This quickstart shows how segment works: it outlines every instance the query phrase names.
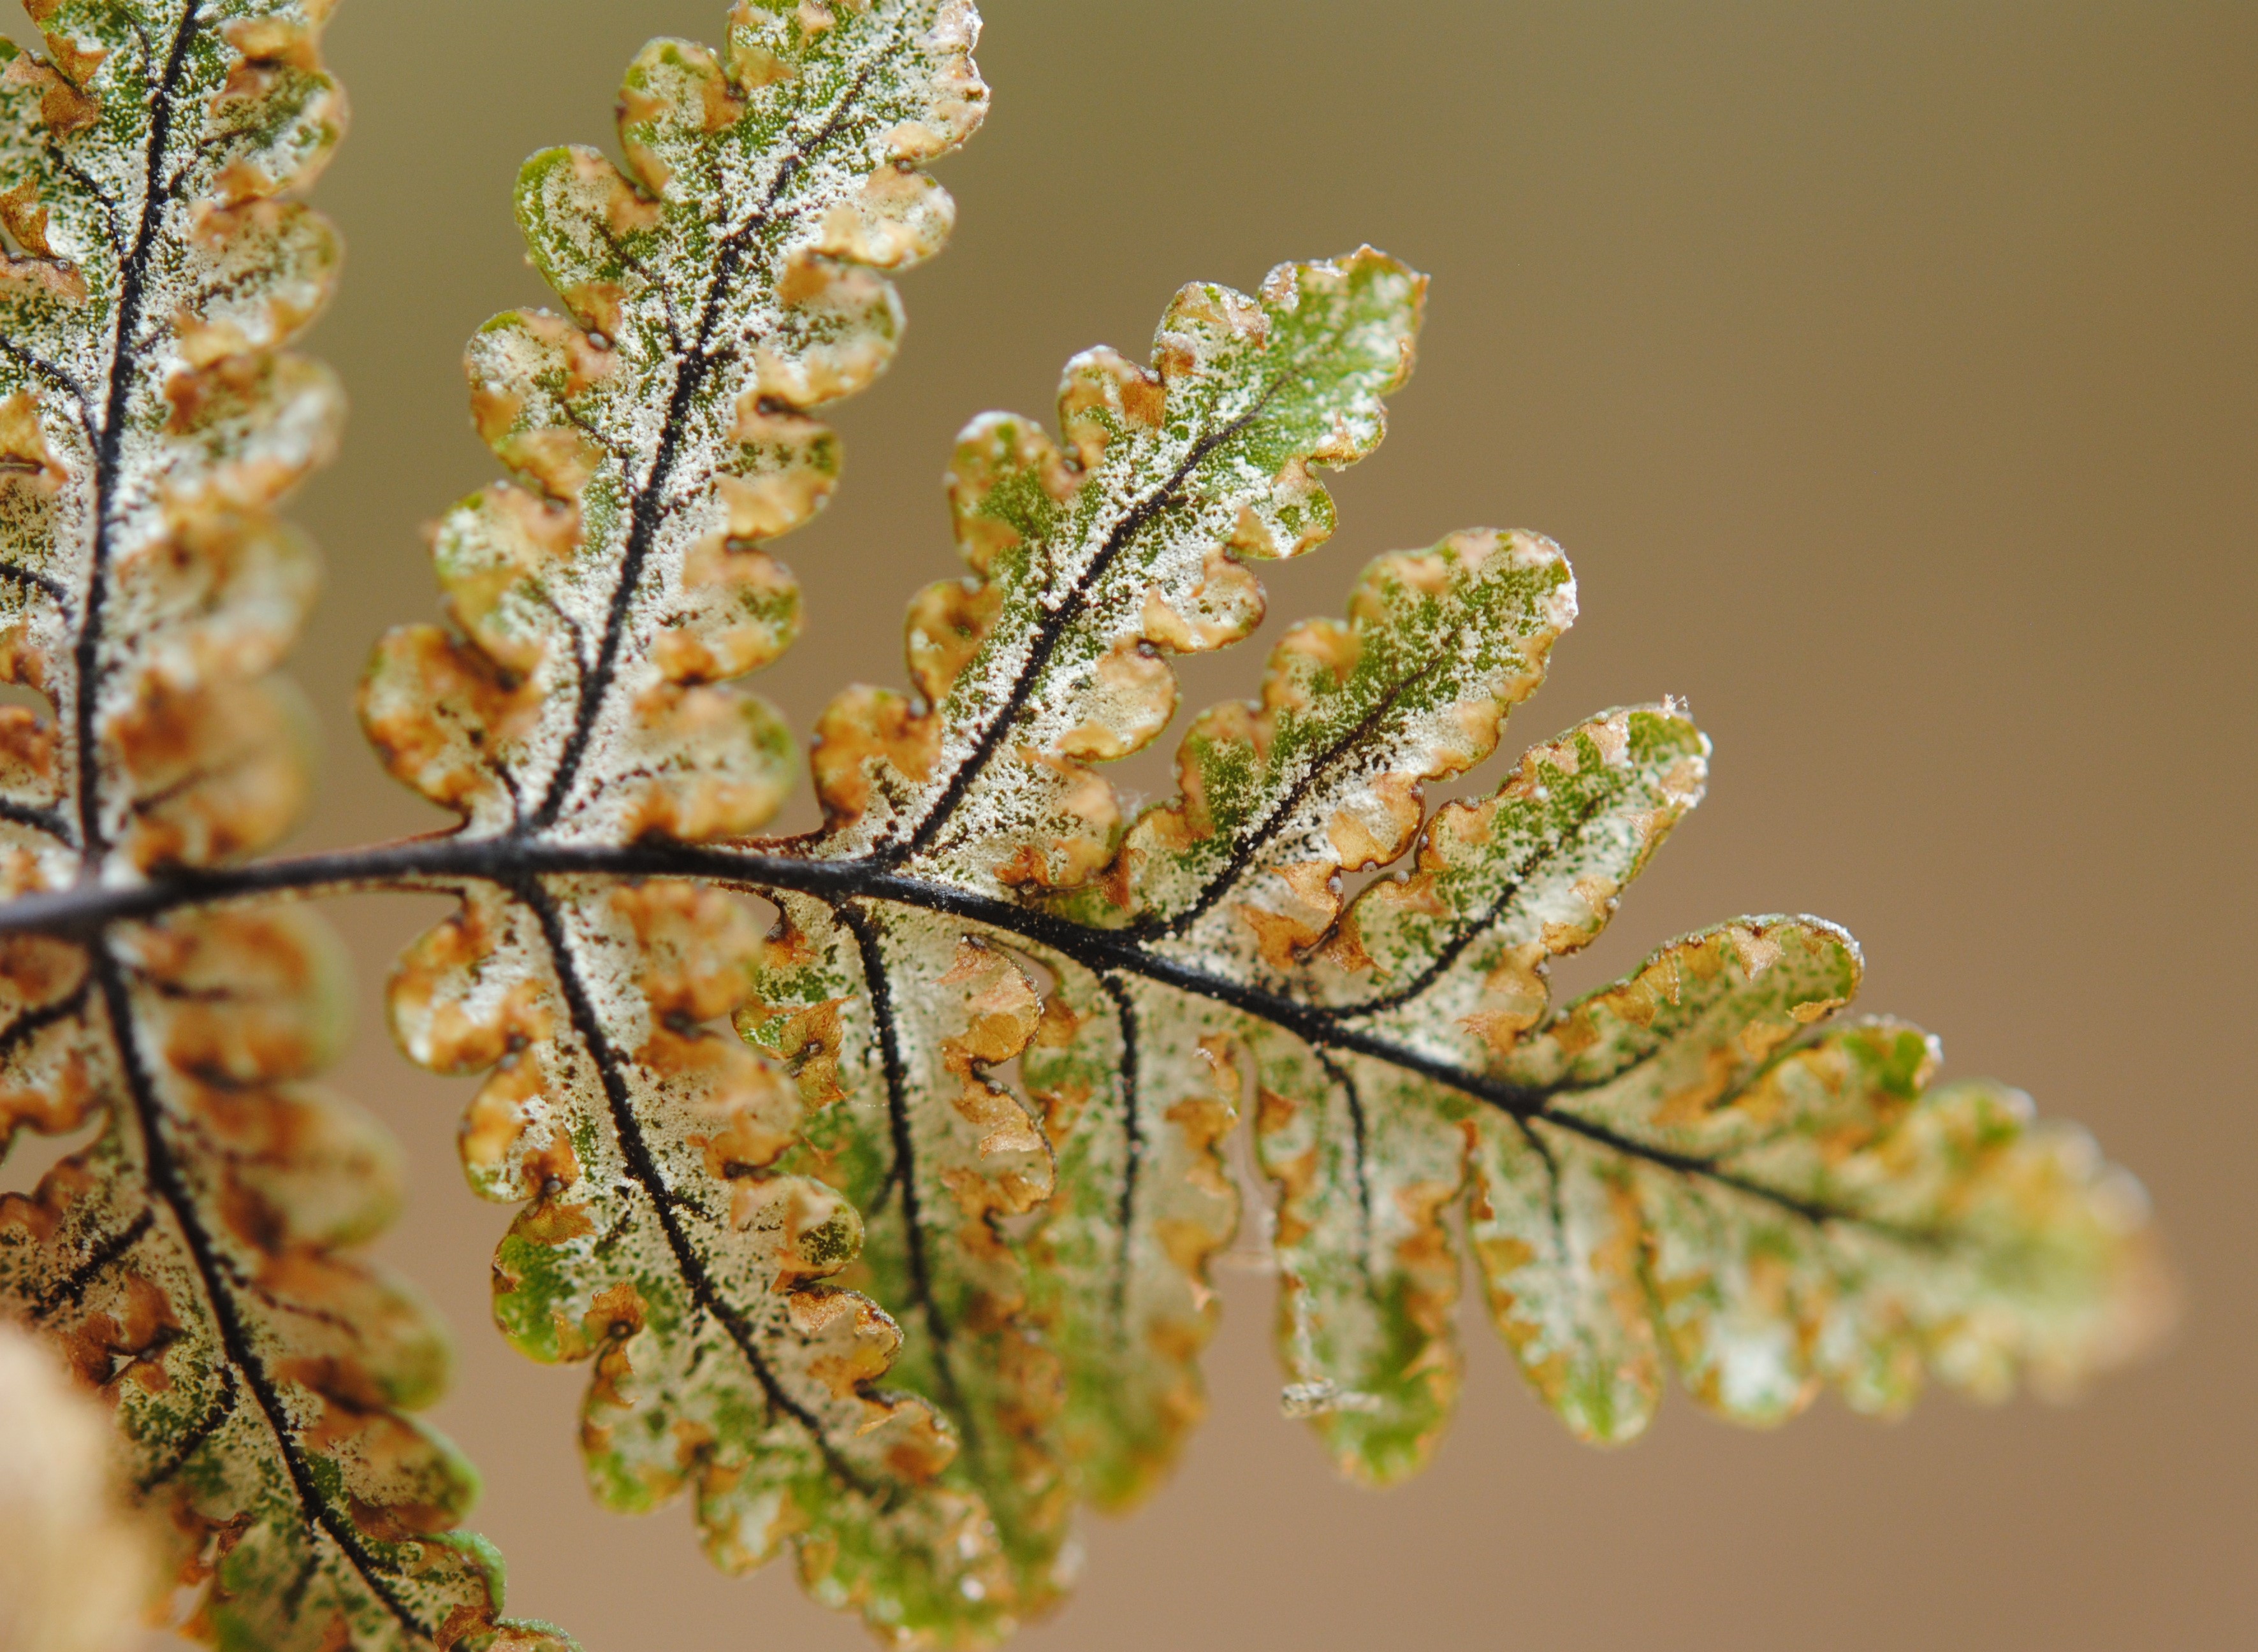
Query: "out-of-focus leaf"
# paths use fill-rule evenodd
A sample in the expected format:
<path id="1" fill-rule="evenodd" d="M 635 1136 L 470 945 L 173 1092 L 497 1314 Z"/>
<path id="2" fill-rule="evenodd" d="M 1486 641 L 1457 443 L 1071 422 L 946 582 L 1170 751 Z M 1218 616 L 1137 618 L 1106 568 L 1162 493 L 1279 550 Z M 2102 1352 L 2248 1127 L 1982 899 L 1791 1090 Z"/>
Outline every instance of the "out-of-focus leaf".
<path id="1" fill-rule="evenodd" d="M 1615 1439 L 1643 1427 L 1666 1357 L 1698 1401 L 1738 1421 L 1769 1424 L 1795 1414 L 1825 1385 L 1861 1410 L 1893 1411 L 1910 1402 L 1925 1372 L 1986 1398 L 2006 1393 L 2020 1369 L 2054 1384 L 2121 1357 L 2151 1329 L 2158 1266 L 2141 1192 L 2077 1131 L 2034 1123 L 2027 1097 L 1982 1081 L 1934 1087 L 1935 1040 L 1896 1022 L 1815 1026 L 1856 990 L 1859 963 L 1847 936 L 1811 919 L 1747 920 L 1672 945 L 1629 981 L 1580 1001 L 1507 1062 L 1504 1071 L 1566 1086 L 1548 1113 L 1512 1131 L 1482 1121 L 1473 1232 L 1497 1321 L 1538 1386 L 1579 1434 Z"/>
<path id="2" fill-rule="evenodd" d="M 438 1397 L 450 1363 L 444 1334 L 406 1287 L 353 1255 L 392 1220 L 399 1196 L 397 1152 L 374 1123 L 314 1081 L 341 1045 L 348 1003 L 341 949 L 316 918 L 295 908 L 238 907 L 113 928 L 96 947 L 19 937 L 0 960 L 5 1053 L 0 1074 L 0 1134 L 100 1126 L 94 1143 L 49 1170 L 32 1194 L 0 1198 L 0 1301 L 62 1348 L 81 1380 L 112 1404 L 137 1493 L 165 1511 L 171 1573 L 202 1587 L 190 1629 L 220 1645 L 290 1648 L 554 1644 L 546 1632 L 500 1623 L 501 1563 L 480 1541 L 454 1530 L 478 1491 L 471 1465 L 409 1414 Z"/>
<path id="3" fill-rule="evenodd" d="M 1005 1568 L 971 1599 L 1005 1623 L 1054 1605 L 1074 1562 L 1067 1543 L 1074 1497 L 1050 1431 L 1058 1410 L 1059 1364 L 1024 1322 L 1029 1280 L 1007 1223 L 1037 1208 L 1053 1189 L 1054 1159 L 1038 1120 L 992 1074 L 1026 1051 L 1042 1007 L 1033 981 L 1011 954 L 944 918 L 893 908 L 785 898 L 784 925 L 763 949 L 755 1002 L 741 1022 L 755 1041 L 794 1071 L 810 1115 L 805 1139 L 788 1161 L 834 1188 L 864 1216 L 864 1246 L 848 1280 L 900 1321 L 907 1341 L 888 1379 L 915 1391 L 951 1422 L 962 1448 L 941 1479 L 988 1513 Z"/>
<path id="4" fill-rule="evenodd" d="M 1062 1359 L 1065 1386 L 1058 1438 L 1088 1497 L 1107 1509 L 1125 1509 L 1158 1486 L 1205 1408 L 1197 1358 L 1214 1329 L 1218 1305 L 1205 1280 L 1207 1260 L 1232 1239 L 1239 1199 L 1221 1151 L 1237 1121 L 1240 1080 L 1230 1023 L 1133 975 L 1097 975 L 1054 954 L 1041 960 L 1056 978 L 1035 1039 L 1020 1067 L 1059 1158 L 1057 1188 L 1029 1245 L 1029 1321 Z"/>
<path id="5" fill-rule="evenodd" d="M 49 1350 L 5 1321 L 0 1321 L 0 1644 L 16 1652 L 124 1652 L 141 1633 L 138 1606 L 150 1592 L 151 1556 L 110 1470 L 110 1434 L 103 1409 L 75 1389 Z"/>
<path id="6" fill-rule="evenodd" d="M 340 401 L 327 371 L 285 349 L 326 301 L 338 261 L 335 232 L 295 201 L 339 136 L 343 98 L 317 58 L 323 0 L 38 0 L 45 57 L 0 48 L 0 220 L 21 252 L 0 273 L 0 676 L 45 702 L 0 709 L 0 884 L 14 896 L 206 869 L 271 845 L 291 824 L 307 787 L 302 713 L 274 668 L 293 642 L 316 581 L 312 549 L 272 509 L 331 448 Z M 20 935 L 0 949 L 0 1150 L 28 1131 L 96 1133 L 26 1193 L 0 1200 L 0 1305 L 61 1344 L 82 1380 L 112 1402 L 136 1493 L 165 1512 L 174 1573 L 196 1588 L 190 1629 L 221 1644 L 278 1648 L 556 1645 L 550 1632 L 501 1622 L 500 1561 L 456 1526 L 476 1492 L 469 1465 L 408 1414 L 435 1400 L 447 1368 L 443 1335 L 409 1294 L 352 1254 L 391 1218 L 395 1155 L 375 1126 L 311 1081 L 335 1053 L 345 1003 L 335 943 L 304 913 L 249 907 L 188 911 L 70 940 Z"/>

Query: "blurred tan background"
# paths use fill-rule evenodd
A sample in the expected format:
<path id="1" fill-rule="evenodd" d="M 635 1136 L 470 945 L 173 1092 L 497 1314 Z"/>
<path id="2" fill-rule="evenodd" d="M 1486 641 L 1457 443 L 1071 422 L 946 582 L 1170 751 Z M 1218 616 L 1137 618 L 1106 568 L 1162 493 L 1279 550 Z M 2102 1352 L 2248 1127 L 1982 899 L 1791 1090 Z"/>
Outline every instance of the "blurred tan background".
<path id="1" fill-rule="evenodd" d="M 1611 1456 L 1573 1446 L 1477 1325 L 1465 1414 L 1431 1475 L 1384 1498 L 1341 1486 L 1275 1402 L 1265 1279 L 1230 1274 L 1211 1421 L 1175 1485 L 1132 1522 L 1092 1521 L 1082 1594 L 1026 1651 L 1163 1648 L 2207 1648 L 2258 1645 L 2258 1146 L 2249 1053 L 2258 472 L 2258 10 L 2245 0 L 1818 4 L 1504 0 L 989 0 L 990 129 L 941 171 L 962 209 L 955 246 L 903 283 L 912 329 L 891 378 L 841 410 L 849 479 L 830 513 L 782 548 L 810 592 L 811 633 L 768 683 L 799 722 L 850 677 L 897 681 L 902 601 L 951 564 L 938 480 L 954 431 L 983 408 L 1046 411 L 1062 359 L 1098 340 L 1139 350 L 1173 287 L 1195 276 L 1252 286 L 1272 262 L 1375 242 L 1437 274 L 1424 361 L 1380 456 L 1341 479 L 1337 542 L 1273 578 L 1272 626 L 1334 606 L 1365 557 L 1477 522 L 1540 528 L 1575 559 L 1585 613 L 1513 748 L 1610 703 L 1682 693 L 1718 743 L 1715 793 L 1632 896 L 1585 982 L 1673 933 L 1743 911 L 1813 910 L 1850 925 L 1869 949 L 1868 1001 L 1943 1033 L 1951 1071 L 2002 1074 L 2091 1125 L 2160 1205 L 2189 1287 L 2176 1344 L 2070 1408 L 1934 1400 L 1900 1426 L 1857 1422 L 1830 1402 L 1778 1435 L 1743 1435 L 1674 1402 L 1646 1443 Z M 331 575 L 299 673 L 330 722 L 332 756 L 306 847 L 421 828 L 430 818 L 365 756 L 348 714 L 351 683 L 378 629 L 433 609 L 418 526 L 495 470 L 469 432 L 458 363 L 462 339 L 494 309 L 537 300 L 508 209 L 516 162 L 551 141 L 606 141 L 619 70 L 648 35 L 715 36 L 724 0 L 347 0 L 330 39 L 358 124 L 317 197 L 350 239 L 348 285 L 315 341 L 354 397 L 347 456 L 302 501 Z M 401 1132 L 419 1175 L 408 1218 L 385 1248 L 445 1308 L 463 1344 L 458 1393 L 437 1414 L 487 1472 L 480 1526 L 510 1556 L 514 1610 L 560 1620 L 595 1651 L 858 1648 L 861 1629 L 804 1603 L 785 1567 L 730 1581 L 706 1566 L 681 1508 L 639 1523 L 597 1513 L 579 1483 L 572 1422 L 584 1374 L 522 1363 L 486 1328 L 486 1253 L 508 1215 L 463 1190 L 451 1142 L 465 1088 L 417 1074 L 386 1048 L 376 997 L 388 956 L 434 909 L 398 900 L 342 911 L 366 960 L 368 1015 L 346 1082 Z M 1253 647 L 1188 671 L 1189 704 L 1253 687 Z"/>

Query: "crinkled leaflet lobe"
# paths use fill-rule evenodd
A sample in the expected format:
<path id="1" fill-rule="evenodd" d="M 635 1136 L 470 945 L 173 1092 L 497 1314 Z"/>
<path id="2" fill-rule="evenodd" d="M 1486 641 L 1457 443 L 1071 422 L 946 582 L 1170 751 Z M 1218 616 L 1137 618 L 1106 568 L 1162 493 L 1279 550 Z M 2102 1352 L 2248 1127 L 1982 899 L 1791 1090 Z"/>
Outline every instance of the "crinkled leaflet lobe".
<path id="1" fill-rule="evenodd" d="M 891 358 L 902 324 L 898 298 L 884 273 L 936 252 L 954 224 L 954 203 L 920 168 L 977 128 L 987 98 L 969 56 L 978 19 L 965 0 L 873 0 L 861 6 L 745 4 L 732 11 L 724 48 L 656 40 L 630 66 L 620 98 L 621 166 L 584 146 L 546 151 L 527 162 L 517 188 L 518 216 L 534 263 L 565 308 L 498 316 L 473 340 L 466 361 L 478 426 L 512 477 L 460 504 L 439 525 L 433 554 L 454 628 L 408 627 L 385 639 L 363 696 L 367 727 L 396 773 L 487 834 L 518 830 L 586 841 L 705 840 L 756 831 L 774 815 L 794 767 L 790 740 L 775 712 L 735 681 L 778 656 L 797 635 L 800 605 L 793 577 L 763 549 L 819 509 L 839 474 L 837 438 L 812 412 L 868 386 Z"/>
<path id="2" fill-rule="evenodd" d="M 316 581 L 312 550 L 272 507 L 332 446 L 340 401 L 327 371 L 284 348 L 322 307 L 337 273 L 335 232 L 295 201 L 338 138 L 344 101 L 316 55 L 328 5 L 310 0 L 32 0 L 46 55 L 0 49 L 0 218 L 13 245 L 0 272 L 0 673 L 45 704 L 0 709 L 0 876 L 11 897 L 216 865 L 269 846 L 290 823 L 306 791 L 301 712 L 273 669 L 293 642 Z M 239 905 L 117 925 L 75 942 L 20 933 L 0 944 L 0 1149 L 31 1133 L 95 1132 L 26 1194 L 0 1196 L 0 1305 L 60 1344 L 80 1379 L 111 1402 L 134 1493 L 160 1510 L 169 1577 L 198 1585 L 190 1630 L 221 1645 L 282 1648 L 536 1646 L 556 1637 L 500 1620 L 501 1564 L 483 1542 L 453 1529 L 477 1489 L 469 1465 L 408 1414 L 437 1396 L 448 1365 L 442 1334 L 411 1294 L 354 1255 L 397 1207 L 397 1152 L 373 1123 L 316 1081 L 337 1052 L 348 1002 L 337 945 L 315 918 L 296 910 Z"/>

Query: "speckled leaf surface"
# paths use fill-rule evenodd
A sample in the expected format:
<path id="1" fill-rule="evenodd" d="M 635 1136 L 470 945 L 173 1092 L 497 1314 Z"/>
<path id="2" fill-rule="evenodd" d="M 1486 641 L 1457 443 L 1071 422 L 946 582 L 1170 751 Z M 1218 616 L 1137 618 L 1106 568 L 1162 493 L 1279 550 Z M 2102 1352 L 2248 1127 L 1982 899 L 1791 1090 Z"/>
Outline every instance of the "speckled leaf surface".
<path id="1" fill-rule="evenodd" d="M 836 854 L 877 852 L 926 874 L 983 891 L 1076 885 L 1112 854 L 1119 813 L 1111 787 L 1087 765 L 1130 755 L 1156 737 L 1175 708 L 1175 679 L 1164 655 L 1213 649 L 1246 636 L 1262 617 L 1262 590 L 1244 560 L 1299 555 L 1331 535 L 1334 511 L 1315 471 L 1354 463 L 1384 431 L 1383 399 L 1409 374 L 1425 280 L 1369 247 L 1340 260 L 1278 266 L 1254 297 L 1208 283 L 1185 287 L 1161 320 L 1148 368 L 1101 347 L 1069 362 L 1059 394 L 1059 438 L 1016 415 L 984 415 L 961 436 L 948 484 L 958 543 L 972 576 L 928 587 L 912 605 L 908 632 L 915 700 L 877 690 L 850 690 L 823 714 L 814 765 Z"/>
<path id="2" fill-rule="evenodd" d="M 329 5 L 310 0 L 39 0 L 43 57 L 0 47 L 0 220 L 21 252 L 0 270 L 0 674 L 44 703 L 0 710 L 0 878 L 13 896 L 213 867 L 271 845 L 292 823 L 306 788 L 302 712 L 274 669 L 293 642 L 316 580 L 312 549 L 272 510 L 332 446 L 340 400 L 324 368 L 286 351 L 326 300 L 339 258 L 332 230 L 296 201 L 338 138 L 344 102 L 316 54 Z M 62 1345 L 80 1379 L 110 1400 L 138 1500 L 160 1510 L 191 1632 L 223 1646 L 320 1648 L 553 1645 L 551 1632 L 501 1621 L 501 1563 L 481 1541 L 454 1530 L 478 1486 L 469 1464 L 409 1414 L 437 1397 L 449 1364 L 444 1336 L 410 1293 L 356 1255 L 397 1208 L 397 1154 L 375 1124 L 315 1081 L 337 1051 L 347 1000 L 337 946 L 316 918 L 294 909 L 239 905 L 112 925 L 75 940 L 19 935 L 0 954 L 0 1152 L 30 1133 L 95 1132 L 26 1193 L 0 1199 L 0 1306 Z"/>
<path id="3" fill-rule="evenodd" d="M 1228 1016 L 1128 974 L 1097 975 L 1054 953 L 1036 954 L 1054 980 L 1033 1042 L 1021 1058 L 1021 1072 L 1058 1157 L 1057 1189 L 1029 1239 L 1029 1321 L 1060 1360 L 1064 1387 L 1057 1436 L 1089 1499 L 1108 1510 L 1125 1509 L 1159 1486 L 1205 1408 L 1197 1359 L 1214 1330 L 1219 1305 L 1206 1280 L 1207 1262 L 1232 1239 L 1239 1200 L 1222 1153 L 1238 1118 L 1241 1079 L 1234 1023 Z"/>
<path id="4" fill-rule="evenodd" d="M 1275 1246 L 1281 1284 L 1276 1334 L 1288 1414 L 1308 1417 L 1344 1473 L 1371 1485 L 1390 1485 L 1425 1465 L 1453 1408 L 1462 1378 L 1453 1326 L 1462 1263 L 1446 1218 L 1464 1184 L 1464 1145 L 1451 1109 L 1436 1110 L 1427 1086 L 1397 1068 L 1351 1053 L 1330 1052 L 1255 1022 L 1246 1031 L 1255 1057 L 1257 1162 L 1277 1188 Z"/>
<path id="5" fill-rule="evenodd" d="M 217 861 L 268 846 L 294 819 L 304 786 L 295 698 L 270 672 L 293 639 L 316 578 L 309 547 L 269 514 L 273 502 L 331 450 L 341 402 L 326 369 L 282 349 L 326 301 L 339 256 L 333 230 L 287 194 L 311 181 L 339 135 L 343 100 L 314 54 L 325 6 L 300 0 L 59 0 L 32 7 L 49 47 L 43 60 L 0 44 L 0 217 L 25 254 L 0 270 L 0 671 L 53 708 L 9 707 L 0 728 L 0 822 L 12 890 L 67 883 L 84 863 L 118 872 Z"/>
<path id="6" fill-rule="evenodd" d="M 947 919 L 891 906 L 786 899 L 784 924 L 765 947 L 753 1007 L 741 1019 L 750 1039 L 794 1070 L 811 1118 L 791 1163 L 834 1188 L 864 1215 L 864 1243 L 847 1280 L 887 1310 L 908 1338 L 887 1379 L 919 1393 L 951 1422 L 960 1449 L 940 1478 L 985 1513 L 1002 1570 L 969 1581 L 966 1627 L 1005 1627 L 1054 1605 L 1075 1563 L 1069 1542 L 1073 1492 L 1051 1431 L 1059 1409 L 1060 1365 L 1026 1319 L 1029 1269 L 1011 1228 L 1053 1192 L 1054 1154 L 1038 1120 L 994 1073 L 1025 1053 L 1043 1006 L 1029 971 L 1008 951 Z"/>
<path id="7" fill-rule="evenodd" d="M 1616 898 L 1703 792 L 1709 744 L 1678 706 L 1664 705 L 1608 712 L 1530 751 L 1491 795 L 1438 808 L 1402 874 L 1367 884 L 1310 961 L 1315 988 L 1329 1008 L 1353 1016 L 1358 1025 L 1450 1061 L 1511 1052 L 1521 1034 L 1544 1017 L 1550 996 L 1544 976 L 1550 961 L 1591 943 L 1611 916 Z"/>
<path id="8" fill-rule="evenodd" d="M 553 879 L 479 895 L 409 951 L 392 987 L 394 1029 L 412 1058 L 441 1072 L 489 1072 L 463 1124 L 462 1149 L 473 1188 L 489 1198 L 526 1203 L 495 1256 L 496 1320 L 514 1344 L 536 1359 L 592 1364 L 580 1440 L 594 1494 L 610 1507 L 642 1513 L 689 1490 L 707 1550 L 725 1568 L 746 1570 L 792 1548 L 810 1591 L 896 1633 L 928 1635 L 983 1598 L 1001 1597 L 995 1537 L 981 1506 L 945 1482 L 958 1440 L 927 1403 L 881 1384 L 902 1340 L 897 1326 L 866 1297 L 832 1283 L 866 1246 L 864 1220 L 845 1190 L 799 1170 L 793 1152 L 808 1131 L 803 1088 L 734 1036 L 728 1018 L 752 1003 L 767 943 L 745 904 L 718 890 L 677 880 Z"/>
<path id="9" fill-rule="evenodd" d="M 219 1645 L 295 1648 L 549 1644 L 547 1632 L 499 1623 L 501 1564 L 479 1541 L 453 1530 L 478 1490 L 471 1466 L 408 1414 L 437 1397 L 449 1365 L 445 1337 L 410 1292 L 353 1253 L 391 1220 L 399 1199 L 397 1151 L 373 1122 L 315 1081 L 343 1039 L 347 991 L 338 945 L 314 917 L 292 909 L 241 907 L 114 931 L 96 949 L 25 937 L 11 943 L 0 976 L 8 1027 L 0 1085 L 0 1134 L 69 1131 L 99 1121 L 96 1141 L 49 1171 L 32 1194 L 0 1197 L 0 1302 L 64 1349 L 81 1379 L 111 1401 L 140 1498 L 165 1512 L 171 1573 L 197 1588 L 191 1630 Z"/>
<path id="10" fill-rule="evenodd" d="M 654 40 L 630 65 L 619 103 L 622 166 L 585 146 L 543 151 L 525 164 L 516 201 L 532 261 L 565 308 L 498 316 L 473 340 L 466 361 L 478 426 L 512 477 L 463 502 L 439 524 L 433 555 L 454 630 L 408 627 L 385 640 L 363 692 L 364 721 L 394 772 L 487 835 L 521 827 L 579 841 L 742 836 L 769 821 L 792 781 L 792 742 L 774 711 L 735 680 L 775 659 L 799 628 L 797 583 L 764 547 L 820 508 L 838 478 L 838 440 L 813 411 L 868 386 L 891 358 L 902 324 L 898 301 L 883 273 L 937 252 L 954 224 L 951 200 L 920 168 L 976 128 L 987 98 L 969 56 L 978 21 L 968 0 L 742 0 L 720 50 L 681 40 Z"/>
<path id="11" fill-rule="evenodd" d="M 1248 966 L 1285 968 L 1329 932 L 1339 913 L 1338 876 L 1395 861 L 1412 844 L 1424 820 L 1421 783 L 1459 774 L 1494 751 L 1506 713 L 1539 684 L 1549 649 L 1575 617 L 1574 584 L 1559 549 L 1536 536 L 1477 530 L 1452 535 L 1429 551 L 1382 557 L 1367 569 L 1352 596 L 1346 621 L 1313 620 L 1292 628 L 1273 651 L 1259 702 L 1225 701 L 1195 718 L 1178 752 L 1179 800 L 1148 809 L 1126 835 L 1111 877 L 1100 885 L 1133 932 L 1177 943 L 1185 955 L 1211 960 L 1253 949 Z M 1099 904 L 1089 915 L 1102 920 L 1113 915 Z"/>

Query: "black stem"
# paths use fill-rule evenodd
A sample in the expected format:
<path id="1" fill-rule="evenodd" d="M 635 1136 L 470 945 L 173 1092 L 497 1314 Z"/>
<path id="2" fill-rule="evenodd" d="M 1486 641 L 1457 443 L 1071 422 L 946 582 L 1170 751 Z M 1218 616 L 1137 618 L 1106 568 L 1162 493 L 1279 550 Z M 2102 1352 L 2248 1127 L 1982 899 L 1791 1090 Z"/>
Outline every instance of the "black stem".
<path id="1" fill-rule="evenodd" d="M 1560 1166 L 1552 1148 L 1530 1120 L 1516 1120 L 1523 1138 L 1544 1167 L 1547 1182 L 1547 1208 L 1555 1248 L 1555 1261 L 1564 1266 L 1569 1264 L 1569 1253 Z"/>
<path id="2" fill-rule="evenodd" d="M 64 1279 L 47 1289 L 31 1303 L 26 1317 L 31 1324 L 41 1324 L 65 1306 L 76 1307 L 96 1280 L 123 1258 L 154 1228 L 154 1211 L 146 1206 L 125 1228 L 99 1242 Z"/>
<path id="3" fill-rule="evenodd" d="M 56 603 L 58 609 L 67 614 L 70 605 L 68 591 L 61 583 L 43 573 L 13 565 L 0 565 L 0 579 L 18 584 L 46 595 Z"/>
<path id="4" fill-rule="evenodd" d="M 518 838 L 465 839 L 448 835 L 217 871 L 175 871 L 160 882 L 128 886 L 87 884 L 0 904 L 0 932 L 96 935 L 110 922 L 155 918 L 171 911 L 260 896 L 337 894 L 386 888 L 444 891 L 474 881 L 515 888 L 541 874 L 693 878 L 759 893 L 783 889 L 837 903 L 873 900 L 959 918 L 1033 941 L 1098 974 L 1131 974 L 1265 1019 L 1322 1050 L 1366 1056 L 1485 1103 L 1518 1118 L 1534 1118 L 1644 1162 L 1703 1177 L 1820 1224 L 1859 1217 L 1746 1178 L 1719 1163 L 1637 1141 L 1556 1107 L 1560 1098 L 1611 1081 L 1619 1073 L 1567 1084 L 1516 1085 L 1343 1024 L 1344 1013 L 1163 957 L 1130 935 L 1088 927 L 1048 913 L 893 871 L 877 858 L 825 861 L 743 849 L 644 843 L 616 847 L 552 843 Z"/>
<path id="5" fill-rule="evenodd" d="M 11 339 L 0 337 L 0 351 L 25 369 L 60 388 L 71 401 L 74 422 L 92 446 L 98 439 L 89 415 L 85 388 L 73 374 Z M 60 590 L 50 582 L 44 582 L 53 590 Z"/>

